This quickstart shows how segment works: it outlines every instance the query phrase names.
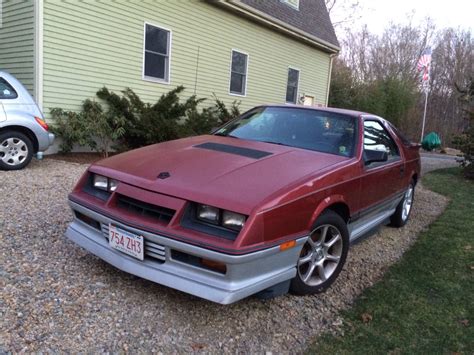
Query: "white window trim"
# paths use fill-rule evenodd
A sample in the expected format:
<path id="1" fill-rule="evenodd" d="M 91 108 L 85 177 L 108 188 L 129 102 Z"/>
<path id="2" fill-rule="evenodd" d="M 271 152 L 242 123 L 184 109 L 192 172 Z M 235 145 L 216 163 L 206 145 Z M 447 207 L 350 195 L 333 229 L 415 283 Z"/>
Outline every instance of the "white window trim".
<path id="1" fill-rule="evenodd" d="M 285 103 L 289 105 L 294 105 L 298 104 L 299 98 L 300 86 L 301 70 L 298 68 L 290 66 L 288 66 L 287 71 L 287 82 L 285 88 Z M 289 70 L 291 69 L 297 71 L 298 71 L 298 79 L 296 95 L 296 101 L 295 103 L 286 101 L 286 93 L 288 85 L 288 80 Z"/>
<path id="2" fill-rule="evenodd" d="M 159 83 L 169 85 L 171 82 L 171 75 L 172 39 L 172 30 L 163 26 L 153 23 L 145 21 L 143 27 L 143 38 L 142 61 L 142 80 L 150 82 Z M 146 33 L 146 26 L 149 25 L 169 32 L 168 55 L 168 66 L 167 71 L 168 75 L 166 80 L 148 76 L 145 75 L 145 67 Z"/>
<path id="3" fill-rule="evenodd" d="M 230 57 L 229 76 L 228 89 L 229 95 L 234 96 L 242 97 L 246 97 L 247 95 L 248 72 L 250 57 L 248 53 L 245 52 L 238 49 L 232 48 L 231 50 Z M 231 89 L 232 67 L 232 62 L 233 52 L 235 52 L 246 55 L 247 56 L 246 67 L 245 77 L 244 94 L 235 93 L 231 92 L 230 87 Z"/>
<path id="4" fill-rule="evenodd" d="M 300 1 L 298 0 L 298 3 L 295 5 L 290 2 L 287 0 L 280 0 L 281 2 L 294 9 L 299 11 L 299 3 Z"/>
<path id="5" fill-rule="evenodd" d="M 34 91 L 34 96 L 35 100 L 41 111 L 43 111 L 44 92 L 43 91 L 44 63 L 43 35 L 44 29 L 44 4 L 43 0 L 38 0 L 34 2 L 34 14 L 35 18 L 34 37 Z"/>

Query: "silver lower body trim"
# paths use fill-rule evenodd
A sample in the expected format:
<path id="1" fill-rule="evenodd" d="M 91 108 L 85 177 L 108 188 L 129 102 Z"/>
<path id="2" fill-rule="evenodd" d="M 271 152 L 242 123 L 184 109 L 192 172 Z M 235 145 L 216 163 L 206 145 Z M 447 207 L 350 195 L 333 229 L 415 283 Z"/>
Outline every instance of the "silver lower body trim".
<path id="1" fill-rule="evenodd" d="M 240 255 L 231 255 L 217 252 L 178 241 L 162 236 L 135 229 L 113 220 L 83 206 L 70 201 L 71 208 L 97 221 L 102 225 L 112 223 L 117 226 L 143 236 L 146 241 L 160 246 L 164 252 L 164 260 L 155 260 L 151 258 L 146 258 L 142 261 L 110 248 L 103 230 L 99 230 L 75 218 L 66 231 L 66 236 L 75 243 L 112 265 L 121 270 L 149 280 L 211 301 L 223 304 L 229 304 L 290 279 L 296 277 L 296 264 L 303 245 L 308 237 L 298 238 L 296 247 L 281 252 L 278 246 L 248 254 Z M 221 262 L 227 264 L 227 272 L 223 274 L 174 260 L 171 254 L 172 249 L 180 252 Z"/>
<path id="2" fill-rule="evenodd" d="M 397 206 L 404 197 L 403 193 L 398 195 L 374 209 L 369 213 L 354 222 L 348 224 L 348 228 L 350 237 L 350 242 L 353 242 L 384 222 L 388 218 L 394 214 Z"/>

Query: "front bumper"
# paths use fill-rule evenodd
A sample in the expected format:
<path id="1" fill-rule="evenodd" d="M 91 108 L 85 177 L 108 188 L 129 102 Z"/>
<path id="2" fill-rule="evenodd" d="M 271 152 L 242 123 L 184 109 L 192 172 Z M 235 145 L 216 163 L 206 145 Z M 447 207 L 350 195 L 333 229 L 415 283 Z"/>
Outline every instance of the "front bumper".
<path id="1" fill-rule="evenodd" d="M 75 218 L 66 231 L 66 236 L 79 245 L 110 264 L 121 270 L 152 281 L 217 303 L 226 304 L 232 303 L 275 285 L 293 278 L 296 274 L 296 262 L 307 237 L 297 238 L 295 247 L 281 252 L 278 246 L 244 255 L 230 255 L 198 247 L 162 236 L 133 228 L 100 214 L 70 200 L 69 202 L 72 209 L 95 220 L 103 226 L 107 226 L 111 223 L 121 228 L 144 237 L 145 241 L 158 245 L 164 250 L 163 260 L 148 258 L 142 261 L 129 256 L 109 247 L 104 231 L 93 227 Z M 171 250 L 224 263 L 227 265 L 227 272 L 223 274 L 185 263 L 173 258 Z"/>

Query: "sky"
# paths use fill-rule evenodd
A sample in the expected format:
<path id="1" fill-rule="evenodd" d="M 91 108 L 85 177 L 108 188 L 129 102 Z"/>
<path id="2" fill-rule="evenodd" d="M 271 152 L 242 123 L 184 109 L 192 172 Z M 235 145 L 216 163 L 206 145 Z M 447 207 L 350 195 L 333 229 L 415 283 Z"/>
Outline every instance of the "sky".
<path id="1" fill-rule="evenodd" d="M 466 29 L 474 30 L 474 0 L 405 0 L 359 0 L 362 12 L 360 10 L 361 19 L 357 21 L 357 25 L 366 24 L 371 32 L 380 34 L 389 22 L 400 23 L 404 23 L 412 12 L 414 12 L 413 19 L 415 24 L 422 22 L 424 18 L 429 17 L 433 20 L 438 29 L 446 27 L 460 27 Z M 340 4 L 351 2 L 351 0 L 339 0 Z"/>

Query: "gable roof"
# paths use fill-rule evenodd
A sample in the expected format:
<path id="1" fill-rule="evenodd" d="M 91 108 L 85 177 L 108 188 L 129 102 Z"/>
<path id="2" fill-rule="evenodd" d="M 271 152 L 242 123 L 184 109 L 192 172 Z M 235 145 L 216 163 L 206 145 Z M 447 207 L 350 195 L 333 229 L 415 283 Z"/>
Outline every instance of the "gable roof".
<path id="1" fill-rule="evenodd" d="M 298 10 L 281 0 L 227 0 L 212 2 L 227 8 L 238 12 L 242 15 L 258 21 L 265 25 L 274 27 L 275 29 L 297 37 L 300 39 L 315 45 L 319 47 L 323 50 L 330 53 L 337 53 L 340 49 L 339 44 L 325 4 L 324 0 L 299 0 L 299 6 Z"/>

